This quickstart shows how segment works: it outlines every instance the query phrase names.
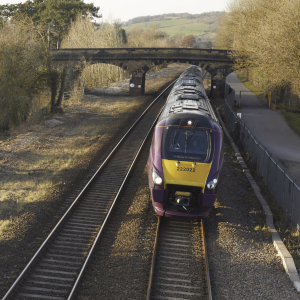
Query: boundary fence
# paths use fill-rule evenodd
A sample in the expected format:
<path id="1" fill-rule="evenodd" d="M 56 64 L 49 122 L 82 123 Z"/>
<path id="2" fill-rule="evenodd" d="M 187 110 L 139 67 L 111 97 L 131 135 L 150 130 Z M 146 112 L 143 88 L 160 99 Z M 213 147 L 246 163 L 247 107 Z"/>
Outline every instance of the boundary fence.
<path id="1" fill-rule="evenodd" d="M 252 162 L 256 164 L 256 170 L 258 175 L 263 178 L 263 180 L 278 202 L 287 214 L 293 224 L 299 229 L 300 223 L 300 184 L 291 176 L 286 168 L 279 162 L 277 158 L 272 155 L 263 144 L 259 141 L 255 137 L 247 127 L 240 119 L 232 108 L 235 104 L 235 90 L 231 88 L 227 83 L 225 86 L 225 116 L 231 130 L 239 135 L 239 137 Z"/>

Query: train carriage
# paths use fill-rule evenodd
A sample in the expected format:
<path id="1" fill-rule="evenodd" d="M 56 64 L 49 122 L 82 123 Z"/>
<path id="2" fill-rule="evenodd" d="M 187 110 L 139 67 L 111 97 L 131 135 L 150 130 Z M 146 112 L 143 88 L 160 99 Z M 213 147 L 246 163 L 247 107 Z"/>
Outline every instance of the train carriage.
<path id="1" fill-rule="evenodd" d="M 153 138 L 147 163 L 147 169 L 149 185 L 153 206 L 156 213 L 162 216 L 198 220 L 207 216 L 215 201 L 219 180 L 219 176 L 223 163 L 223 133 L 216 117 L 204 90 L 200 68 L 192 65 L 183 72 L 174 85 L 168 97 L 167 101 L 154 130 Z"/>

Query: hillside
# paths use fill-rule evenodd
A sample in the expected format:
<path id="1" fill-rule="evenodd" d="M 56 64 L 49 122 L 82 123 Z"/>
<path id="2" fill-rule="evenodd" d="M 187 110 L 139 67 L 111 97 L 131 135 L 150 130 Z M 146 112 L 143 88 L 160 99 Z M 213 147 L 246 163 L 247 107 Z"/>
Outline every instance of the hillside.
<path id="1" fill-rule="evenodd" d="M 209 13 L 195 14 L 191 14 L 185 13 L 177 14 L 173 13 L 160 15 L 150 16 L 144 16 L 131 19 L 123 24 L 124 29 L 128 32 L 137 27 L 140 27 L 144 29 L 149 27 L 153 25 L 157 25 L 162 32 L 171 37 L 175 37 L 179 35 L 194 35 L 197 39 L 199 41 L 205 42 L 210 41 L 214 41 L 216 34 L 219 22 L 221 18 L 224 14 L 224 12 L 207 12 Z"/>

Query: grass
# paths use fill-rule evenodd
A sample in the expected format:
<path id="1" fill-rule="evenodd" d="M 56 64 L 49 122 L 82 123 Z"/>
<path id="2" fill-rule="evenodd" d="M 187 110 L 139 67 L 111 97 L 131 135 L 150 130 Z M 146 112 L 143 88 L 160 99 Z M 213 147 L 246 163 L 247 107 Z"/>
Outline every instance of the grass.
<path id="1" fill-rule="evenodd" d="M 173 26 L 177 26 L 189 23 L 191 23 L 191 20 L 185 19 L 179 19 L 175 20 L 156 21 L 148 22 L 144 22 L 140 23 L 132 24 L 124 28 L 131 30 L 130 29 L 137 27 L 147 28 L 151 26 L 152 25 L 159 25 L 159 28 L 164 28 Z"/>
<path id="2" fill-rule="evenodd" d="M 129 32 L 135 28 L 142 27 L 140 28 L 145 29 L 153 25 L 158 25 L 159 29 L 166 32 L 169 36 L 173 37 L 179 34 L 192 35 L 206 39 L 210 39 L 214 40 L 217 34 L 210 32 L 211 25 L 209 25 L 198 22 L 196 19 L 178 19 L 176 20 L 165 20 L 159 21 L 145 22 L 134 24 L 124 27 L 127 32 Z M 206 30 L 209 32 L 204 32 Z"/>
<path id="3" fill-rule="evenodd" d="M 264 91 L 256 88 L 251 82 L 247 80 L 247 79 L 243 74 L 236 72 L 235 73 L 240 81 L 244 84 L 246 88 L 248 88 L 251 92 L 260 97 L 263 97 L 264 93 Z"/>
<path id="4" fill-rule="evenodd" d="M 272 238 L 272 236 L 268 229 L 269 228 L 265 225 L 261 226 L 262 225 L 258 225 L 254 227 L 254 230 L 257 231 L 261 232 L 265 238 L 267 238 L 271 240 Z"/>
<path id="5" fill-rule="evenodd" d="M 72 169 L 76 170 L 77 165 L 81 158 L 95 147 L 95 142 L 99 141 L 107 136 L 105 128 L 106 124 L 99 126 L 99 122 L 95 119 L 107 119 L 113 121 L 116 114 L 120 113 L 125 113 L 135 108 L 139 104 L 133 101 L 131 103 L 120 101 L 109 101 L 106 106 L 99 96 L 98 101 L 89 101 L 86 99 L 77 105 L 78 109 L 83 106 L 87 108 L 86 112 L 93 116 L 95 121 L 78 127 L 76 120 L 67 127 L 60 129 L 58 128 L 50 131 L 40 128 L 35 134 L 38 138 L 31 142 L 27 133 L 17 134 L 17 138 L 19 142 L 13 149 L 9 148 L 12 155 L 8 158 L 0 162 L 0 167 L 10 170 L 0 181 L 0 219 L 17 216 L 27 210 L 27 207 L 30 203 L 43 201 L 45 195 L 52 191 L 57 184 L 64 182 L 64 175 Z M 14 143 L 14 138 L 11 138 L 2 144 L 4 148 L 11 147 Z M 76 105 L 69 102 L 69 103 L 76 111 Z"/>
<path id="6" fill-rule="evenodd" d="M 11 225 L 11 221 L 9 220 L 0 220 L 0 236 L 4 234 L 9 228 Z"/>
<path id="7" fill-rule="evenodd" d="M 277 107 L 283 115 L 289 126 L 300 138 L 300 114 L 295 112 L 287 111 L 284 104 L 281 103 L 277 105 Z"/>
<path id="8" fill-rule="evenodd" d="M 280 103 L 276 105 L 278 110 L 281 112 L 290 128 L 300 137 L 300 114 L 296 112 L 290 111 L 286 109 L 286 105 L 282 103 Z M 262 90 L 257 89 L 251 82 L 247 80 L 245 76 L 241 74 L 236 72 L 236 74 L 240 81 L 252 92 L 260 98 L 264 98 L 264 91 Z"/>

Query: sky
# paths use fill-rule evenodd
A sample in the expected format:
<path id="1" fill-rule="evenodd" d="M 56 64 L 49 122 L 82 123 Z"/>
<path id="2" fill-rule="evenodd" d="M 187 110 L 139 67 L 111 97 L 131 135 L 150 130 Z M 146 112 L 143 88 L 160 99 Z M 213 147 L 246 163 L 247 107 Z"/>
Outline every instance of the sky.
<path id="1" fill-rule="evenodd" d="M 128 1 L 120 0 L 84 0 L 85 3 L 94 3 L 95 6 L 99 6 L 104 21 L 118 19 L 122 21 L 127 21 L 133 18 L 143 16 L 148 16 L 171 13 L 181 13 L 200 14 L 204 12 L 217 11 L 224 11 L 226 7 L 226 3 L 230 0 L 192 0 L 186 2 L 187 5 L 183 5 L 185 1 L 174 0 L 170 1 L 158 0 L 126 0 Z M 0 5 L 7 4 L 17 4 L 15 3 L 25 2 L 24 0 L 0 0 Z"/>

